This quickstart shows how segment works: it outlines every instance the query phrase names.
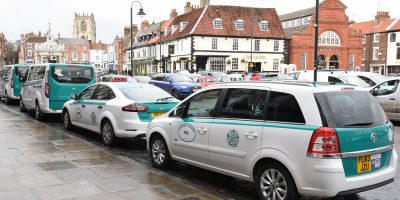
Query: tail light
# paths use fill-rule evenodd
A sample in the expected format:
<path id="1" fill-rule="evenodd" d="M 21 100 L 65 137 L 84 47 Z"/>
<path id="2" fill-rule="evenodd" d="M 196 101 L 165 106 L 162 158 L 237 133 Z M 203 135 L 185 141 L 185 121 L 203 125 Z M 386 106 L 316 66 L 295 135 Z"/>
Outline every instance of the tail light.
<path id="1" fill-rule="evenodd" d="M 46 73 L 45 80 L 45 97 L 48 98 L 49 98 L 50 90 L 49 86 L 48 73 Z"/>
<path id="2" fill-rule="evenodd" d="M 337 134 L 335 129 L 331 128 L 322 127 L 314 131 L 314 132 L 310 141 L 307 154 L 308 157 L 317 158 L 340 158 L 340 146 Z"/>
<path id="3" fill-rule="evenodd" d="M 132 104 L 122 107 L 122 111 L 127 112 L 147 112 L 149 108 L 148 107 L 144 105 L 138 104 L 134 103 L 136 104 Z"/>
<path id="4" fill-rule="evenodd" d="M 390 128 L 388 131 L 388 137 L 389 141 L 391 141 L 394 145 L 395 141 L 394 135 L 393 128 Z"/>

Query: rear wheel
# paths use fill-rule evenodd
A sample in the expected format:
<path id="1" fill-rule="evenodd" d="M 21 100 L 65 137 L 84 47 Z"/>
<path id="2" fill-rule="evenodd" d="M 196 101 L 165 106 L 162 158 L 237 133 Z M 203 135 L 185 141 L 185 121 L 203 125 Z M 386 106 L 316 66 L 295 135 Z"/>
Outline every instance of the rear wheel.
<path id="1" fill-rule="evenodd" d="M 72 130 L 73 128 L 73 126 L 71 122 L 69 113 L 66 109 L 63 113 L 63 120 L 64 128 L 67 130 Z"/>
<path id="2" fill-rule="evenodd" d="M 299 195 L 293 179 L 288 171 L 282 165 L 275 163 L 267 163 L 262 165 L 257 172 L 255 179 L 257 189 L 260 199 L 267 200 L 299 200 Z"/>
<path id="3" fill-rule="evenodd" d="M 39 103 L 37 102 L 36 101 L 35 110 L 35 114 L 34 112 L 35 118 L 36 119 L 40 121 L 43 119 L 43 114 L 40 109 Z"/>
<path id="4" fill-rule="evenodd" d="M 5 100 L 4 101 L 6 105 L 10 105 L 10 103 L 11 103 L 9 98 L 7 92 L 5 92 Z"/>
<path id="5" fill-rule="evenodd" d="M 102 125 L 101 131 L 103 144 L 107 146 L 113 146 L 115 144 L 115 140 L 116 140 L 113 127 L 110 121 L 109 120 L 105 120 Z"/>
<path id="6" fill-rule="evenodd" d="M 22 112 L 25 112 L 26 110 L 25 106 L 22 99 L 22 95 L 20 98 L 19 106 L 19 110 Z"/>
<path id="7" fill-rule="evenodd" d="M 177 90 L 175 88 L 172 92 L 172 96 L 177 99 L 180 99 L 180 96 Z"/>
<path id="8" fill-rule="evenodd" d="M 168 148 L 165 141 L 161 136 L 158 135 L 151 139 L 150 144 L 150 151 L 149 151 L 152 164 L 155 167 L 164 169 L 169 167 L 172 163 L 173 162 L 170 156 Z"/>

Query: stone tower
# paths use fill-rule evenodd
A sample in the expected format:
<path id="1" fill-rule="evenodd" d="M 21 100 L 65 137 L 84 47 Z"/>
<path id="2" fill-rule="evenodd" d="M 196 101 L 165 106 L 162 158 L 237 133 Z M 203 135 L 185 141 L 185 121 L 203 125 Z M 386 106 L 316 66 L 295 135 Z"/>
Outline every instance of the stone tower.
<path id="1" fill-rule="evenodd" d="M 73 38 L 80 39 L 86 39 L 91 41 L 92 43 L 96 43 L 96 24 L 95 22 L 93 13 L 89 14 L 83 14 L 81 15 L 77 13 L 75 13 L 73 29 Z"/>

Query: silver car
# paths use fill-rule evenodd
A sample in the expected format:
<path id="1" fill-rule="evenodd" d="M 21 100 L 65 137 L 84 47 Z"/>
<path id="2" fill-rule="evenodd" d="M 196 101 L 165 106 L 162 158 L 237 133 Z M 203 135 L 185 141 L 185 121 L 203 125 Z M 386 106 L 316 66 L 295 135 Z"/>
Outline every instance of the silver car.
<path id="1" fill-rule="evenodd" d="M 372 95 L 376 97 L 378 101 L 386 113 L 390 120 L 396 121 L 400 121 L 400 114 L 399 110 L 400 107 L 399 103 L 400 93 L 399 86 L 398 88 L 400 81 L 400 77 L 396 77 L 388 80 L 381 83 L 375 87 L 370 91 Z"/>

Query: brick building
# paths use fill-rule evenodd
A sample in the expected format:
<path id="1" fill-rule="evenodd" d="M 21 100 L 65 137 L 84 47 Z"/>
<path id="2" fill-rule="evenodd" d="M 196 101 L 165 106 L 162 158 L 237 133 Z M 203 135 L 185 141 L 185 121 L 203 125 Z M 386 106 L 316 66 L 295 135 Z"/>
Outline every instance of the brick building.
<path id="1" fill-rule="evenodd" d="M 323 69 L 342 69 L 361 70 L 362 60 L 361 62 L 362 50 L 362 35 L 355 30 L 349 27 L 351 22 L 345 12 L 347 8 L 340 0 L 324 0 L 320 5 L 319 28 L 319 45 L 318 54 L 319 66 Z M 287 45 L 289 49 L 288 59 L 291 64 L 295 64 L 298 70 L 312 70 L 314 65 L 314 46 L 315 28 L 314 30 L 315 19 L 314 15 L 315 11 L 314 7 L 279 16 L 285 33 L 288 40 Z"/>

